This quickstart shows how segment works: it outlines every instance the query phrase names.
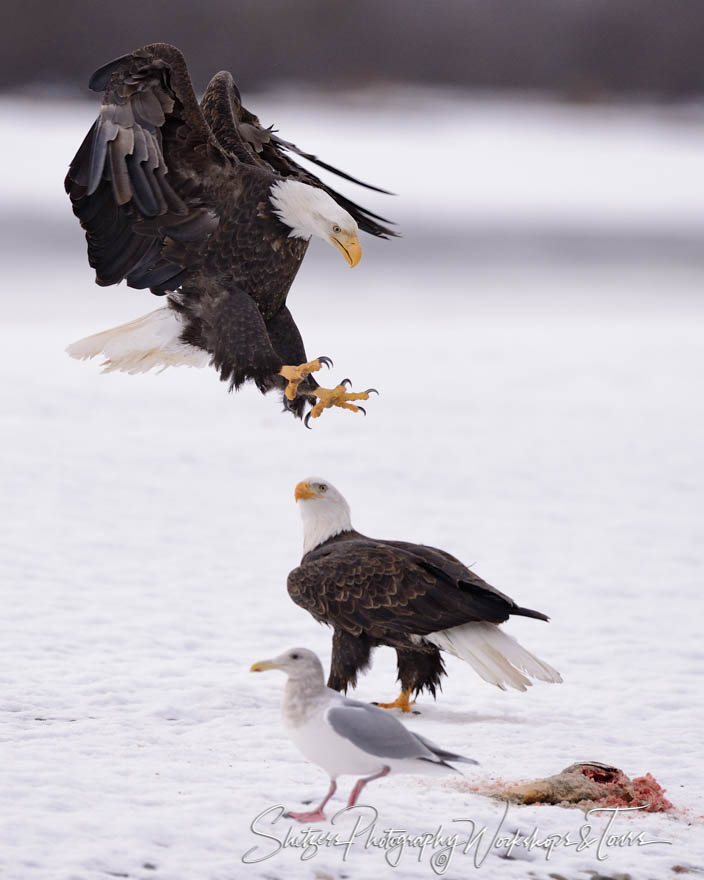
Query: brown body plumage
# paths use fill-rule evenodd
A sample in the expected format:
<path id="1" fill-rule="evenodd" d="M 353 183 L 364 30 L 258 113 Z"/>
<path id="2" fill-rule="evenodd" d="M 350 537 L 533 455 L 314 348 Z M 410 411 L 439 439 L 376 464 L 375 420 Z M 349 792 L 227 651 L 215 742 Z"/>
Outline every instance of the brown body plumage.
<path id="1" fill-rule="evenodd" d="M 304 553 L 300 566 L 289 573 L 287 585 L 291 600 L 334 629 L 329 687 L 342 691 L 355 686 L 358 673 L 368 667 L 372 649 L 383 644 L 397 649 L 398 679 L 404 692 L 430 691 L 434 696 L 445 670 L 440 650 L 447 650 L 467 661 L 486 680 L 502 688 L 508 686 L 523 690 L 530 684 L 525 674 L 547 681 L 561 681 L 559 674 L 497 627 L 513 615 L 547 621 L 545 614 L 518 605 L 445 551 L 420 544 L 370 538 L 352 529 L 348 504 L 335 487 L 319 478 L 311 478 L 298 484 L 296 492 L 304 522 Z"/>
<path id="2" fill-rule="evenodd" d="M 399 681 L 403 690 L 435 692 L 445 671 L 440 651 L 436 645 L 422 639 L 429 634 L 471 622 L 503 623 L 512 615 L 548 620 L 547 615 L 520 606 L 494 588 L 448 553 L 433 547 L 396 541 L 376 540 L 350 530 L 334 536 L 303 556 L 300 566 L 288 575 L 288 591 L 293 601 L 305 608 L 317 619 L 334 627 L 333 648 L 329 686 L 339 691 L 355 686 L 358 672 L 368 665 L 372 648 L 382 645 L 394 647 L 397 652 Z"/>

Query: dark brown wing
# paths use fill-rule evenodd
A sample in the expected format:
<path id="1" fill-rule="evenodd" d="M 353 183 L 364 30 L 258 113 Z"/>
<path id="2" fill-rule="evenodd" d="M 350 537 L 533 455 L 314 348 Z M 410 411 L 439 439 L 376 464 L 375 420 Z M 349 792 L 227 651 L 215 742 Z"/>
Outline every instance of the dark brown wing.
<path id="1" fill-rule="evenodd" d="M 383 541 L 382 543 L 401 549 L 414 555 L 419 563 L 429 571 L 434 572 L 441 578 L 454 584 L 467 594 L 471 594 L 487 615 L 501 613 L 508 608 L 508 614 L 524 616 L 547 621 L 548 617 L 540 612 L 518 606 L 510 597 L 491 585 L 453 556 L 445 551 L 429 546 L 396 541 Z M 488 615 L 487 620 L 492 619 Z"/>
<path id="2" fill-rule="evenodd" d="M 431 548 L 423 548 L 417 553 L 418 545 L 397 546 L 392 543 L 361 539 L 328 543 L 306 555 L 300 567 L 291 572 L 288 578 L 288 591 L 292 599 L 318 619 L 357 635 L 362 633 L 389 642 L 412 635 L 423 635 L 473 621 L 503 622 L 513 613 L 521 613 L 517 606 L 477 578 L 474 582 L 458 577 L 457 565 L 465 572 L 470 571 L 456 561 L 446 562 L 440 554 L 426 554 Z"/>
<path id="3" fill-rule="evenodd" d="M 218 224 L 218 217 L 203 181 L 211 180 L 211 192 L 236 162 L 218 146 L 201 112 L 181 53 L 173 46 L 158 43 L 146 46 L 99 69 L 90 80 L 91 89 L 104 92 L 100 113 L 71 164 L 64 185 L 87 237 L 89 262 L 96 270 L 97 284 L 110 285 L 126 278 L 129 285 L 138 288 L 150 287 L 156 294 L 177 288 L 199 247 Z"/>
<path id="4" fill-rule="evenodd" d="M 201 108 L 203 116 L 220 145 L 242 162 L 253 165 L 258 164 L 268 167 L 264 160 L 260 159 L 257 151 L 251 144 L 252 137 L 245 126 L 240 131 L 240 118 L 243 111 L 238 90 L 230 73 L 226 71 L 220 71 L 211 80 L 206 88 L 201 101 Z M 266 139 L 269 134 L 262 132 Z"/>
<path id="5" fill-rule="evenodd" d="M 294 161 L 288 153 L 293 152 L 345 179 L 372 190 L 389 195 L 387 191 L 363 182 L 303 151 L 274 134 L 273 127 L 264 127 L 256 116 L 242 105 L 240 94 L 230 73 L 223 70 L 213 77 L 204 94 L 201 104 L 203 114 L 219 143 L 242 162 L 262 166 L 284 178 L 291 177 L 324 190 L 339 204 L 353 216 L 360 229 L 376 237 L 385 238 L 397 236 L 396 232 L 381 224 L 392 222 L 360 206 L 328 186 L 315 175 Z"/>

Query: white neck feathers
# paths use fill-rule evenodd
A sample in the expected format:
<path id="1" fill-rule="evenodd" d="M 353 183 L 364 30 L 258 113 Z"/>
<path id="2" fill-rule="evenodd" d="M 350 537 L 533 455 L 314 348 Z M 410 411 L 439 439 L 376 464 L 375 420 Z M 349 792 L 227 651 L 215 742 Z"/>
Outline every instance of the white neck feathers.
<path id="1" fill-rule="evenodd" d="M 352 217 L 323 190 L 296 180 L 288 179 L 275 182 L 270 189 L 270 200 L 275 213 L 284 224 L 290 228 L 289 236 L 309 240 L 313 235 L 329 242 L 332 226 L 336 224 L 345 229 L 356 229 L 356 224 Z"/>
<path id="2" fill-rule="evenodd" d="M 304 532 L 304 555 L 330 538 L 343 532 L 352 530 L 350 509 L 345 500 L 341 499 L 315 498 L 299 502 L 302 516 Z"/>

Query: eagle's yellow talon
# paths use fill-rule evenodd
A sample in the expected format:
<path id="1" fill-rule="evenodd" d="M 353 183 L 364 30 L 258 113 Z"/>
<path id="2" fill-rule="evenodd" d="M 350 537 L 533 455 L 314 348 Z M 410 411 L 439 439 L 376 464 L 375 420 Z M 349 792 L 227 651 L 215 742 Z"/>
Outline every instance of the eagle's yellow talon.
<path id="1" fill-rule="evenodd" d="M 278 373 L 289 381 L 284 393 L 287 399 L 294 400 L 297 394 L 300 383 L 311 373 L 320 370 L 325 362 L 330 360 L 327 358 L 316 358 L 315 360 L 296 366 L 288 365 L 284 365 Z"/>
<path id="2" fill-rule="evenodd" d="M 400 708 L 403 713 L 411 713 L 411 707 L 416 703 L 410 700 L 411 691 L 410 689 L 406 691 L 402 691 L 398 698 L 393 703 L 383 703 L 379 702 L 375 704 L 382 708 L 391 709 L 396 708 Z"/>
<path id="3" fill-rule="evenodd" d="M 324 388 L 319 386 L 312 391 L 318 399 L 304 419 L 304 423 L 308 428 L 310 419 L 318 419 L 325 409 L 335 406 L 355 412 L 361 412 L 366 415 L 366 411 L 363 407 L 355 405 L 349 401 L 365 400 L 369 399 L 370 393 L 379 393 L 374 389 L 368 389 L 362 392 L 354 392 L 348 391 L 345 383 L 349 383 L 349 379 L 344 381 L 333 389 Z"/>
<path id="4" fill-rule="evenodd" d="M 366 400 L 370 396 L 365 392 L 349 392 L 344 384 L 341 384 L 332 389 L 328 389 L 320 387 L 316 388 L 314 392 L 319 401 L 313 406 L 313 412 L 318 414 L 313 416 L 314 418 L 319 416 L 324 409 L 334 406 L 345 408 L 352 408 L 356 411 L 360 408 L 349 404 L 348 406 L 348 401 L 355 400 Z"/>

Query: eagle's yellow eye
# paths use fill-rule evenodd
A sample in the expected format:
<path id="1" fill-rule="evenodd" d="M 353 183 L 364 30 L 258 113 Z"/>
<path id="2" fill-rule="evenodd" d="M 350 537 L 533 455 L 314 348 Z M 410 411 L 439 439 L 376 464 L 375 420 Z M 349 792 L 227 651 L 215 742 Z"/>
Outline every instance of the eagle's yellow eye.
<path id="1" fill-rule="evenodd" d="M 324 484 L 320 484 L 319 487 L 320 491 L 324 493 L 325 492 L 327 491 L 327 486 Z"/>
<path id="2" fill-rule="evenodd" d="M 342 232 L 342 230 L 340 226 L 338 225 L 333 225 L 333 232 L 336 234 L 338 234 Z"/>

